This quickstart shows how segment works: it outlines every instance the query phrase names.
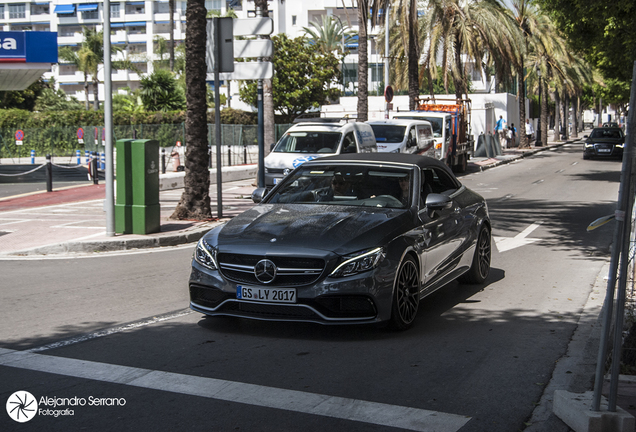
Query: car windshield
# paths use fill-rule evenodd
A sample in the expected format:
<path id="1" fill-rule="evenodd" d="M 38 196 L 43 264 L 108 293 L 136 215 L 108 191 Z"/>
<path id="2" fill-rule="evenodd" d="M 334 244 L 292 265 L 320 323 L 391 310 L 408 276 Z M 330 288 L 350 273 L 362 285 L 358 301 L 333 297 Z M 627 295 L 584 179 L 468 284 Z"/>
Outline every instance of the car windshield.
<path id="1" fill-rule="evenodd" d="M 443 122 L 443 118 L 433 117 L 413 116 L 405 115 L 401 115 L 397 116 L 394 116 L 394 118 L 399 119 L 406 119 L 421 120 L 428 121 L 431 123 L 433 131 L 433 136 L 436 138 L 441 138 L 442 136 Z"/>
<path id="2" fill-rule="evenodd" d="M 618 129 L 594 129 L 591 134 L 589 138 L 612 138 L 616 139 L 621 138 L 623 137 L 622 130 Z"/>
<path id="3" fill-rule="evenodd" d="M 273 152 L 292 153 L 336 153 L 341 139 L 341 133 L 337 132 L 287 132 L 274 148 Z"/>
<path id="4" fill-rule="evenodd" d="M 375 137 L 377 142 L 390 143 L 401 143 L 404 139 L 405 132 L 406 126 L 391 125 L 379 124 L 371 124 Z"/>
<path id="5" fill-rule="evenodd" d="M 323 166 L 303 167 L 286 177 L 282 185 L 266 198 L 267 203 L 320 204 L 374 207 L 405 208 L 410 207 L 412 191 L 412 178 L 411 171 L 403 169 L 392 169 L 380 167 L 344 166 Z"/>

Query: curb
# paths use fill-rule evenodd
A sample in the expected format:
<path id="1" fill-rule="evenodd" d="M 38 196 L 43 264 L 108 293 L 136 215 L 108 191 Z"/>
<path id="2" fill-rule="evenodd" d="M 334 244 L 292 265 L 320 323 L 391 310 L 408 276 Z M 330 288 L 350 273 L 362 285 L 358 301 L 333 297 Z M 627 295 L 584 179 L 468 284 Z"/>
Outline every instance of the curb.
<path id="1" fill-rule="evenodd" d="M 141 249 L 176 246 L 196 242 L 212 228 L 224 221 L 217 221 L 200 225 L 186 232 L 175 234 L 168 234 L 159 236 L 144 238 L 110 239 L 95 241 L 68 242 L 55 244 L 2 254 L 0 256 L 10 257 L 27 256 L 41 256 L 72 253 L 91 253 L 134 250 Z"/>
<path id="2" fill-rule="evenodd" d="M 482 171 L 499 166 L 510 163 L 523 158 L 534 155 L 534 154 L 563 146 L 563 145 L 568 144 L 574 143 L 581 140 L 580 138 L 552 144 L 536 148 L 529 149 L 517 155 L 510 155 L 506 156 L 505 155 L 506 159 L 498 159 L 497 162 L 481 166 L 480 167 L 480 171 Z"/>

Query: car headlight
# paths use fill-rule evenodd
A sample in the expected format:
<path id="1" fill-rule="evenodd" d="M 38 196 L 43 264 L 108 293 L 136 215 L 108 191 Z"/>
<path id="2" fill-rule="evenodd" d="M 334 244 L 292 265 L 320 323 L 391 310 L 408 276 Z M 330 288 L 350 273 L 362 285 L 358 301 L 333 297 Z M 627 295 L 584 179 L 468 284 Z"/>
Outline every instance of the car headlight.
<path id="1" fill-rule="evenodd" d="M 594 143 L 590 143 L 586 142 L 585 144 L 585 148 L 587 148 L 594 147 Z"/>
<path id="2" fill-rule="evenodd" d="M 345 261 L 338 266 L 330 275 L 330 277 L 344 277 L 367 271 L 377 267 L 384 257 L 385 256 L 383 248 L 377 248 L 369 251 L 364 251 L 360 253 L 351 255 L 345 257 Z"/>
<path id="3" fill-rule="evenodd" d="M 208 268 L 217 271 L 218 267 L 215 256 L 216 256 L 216 250 L 210 245 L 202 238 L 198 243 L 195 249 L 194 253 L 194 257 L 197 262 L 202 265 Z"/>
<path id="4" fill-rule="evenodd" d="M 620 143 L 622 144 L 616 144 L 616 147 L 619 148 L 623 149 L 624 147 L 624 143 Z"/>

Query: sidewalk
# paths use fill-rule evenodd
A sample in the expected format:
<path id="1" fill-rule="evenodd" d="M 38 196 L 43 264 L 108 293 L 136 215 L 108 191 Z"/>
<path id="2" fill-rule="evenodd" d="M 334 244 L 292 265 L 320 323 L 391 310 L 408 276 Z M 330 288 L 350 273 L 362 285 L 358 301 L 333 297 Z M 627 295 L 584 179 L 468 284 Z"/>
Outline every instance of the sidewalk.
<path id="1" fill-rule="evenodd" d="M 106 218 L 103 202 L 105 195 L 105 186 L 103 182 L 98 185 L 87 184 L 59 189 L 54 188 L 53 192 L 38 192 L 0 198 L 0 256 L 36 256 L 60 254 L 101 252 L 177 245 L 195 242 L 214 226 L 241 213 L 254 205 L 251 200 L 255 169 L 253 165 L 233 167 L 231 175 L 224 174 L 223 195 L 223 219 L 206 222 L 169 220 L 183 192 L 182 178 L 176 178 L 176 173 L 160 174 L 161 182 L 171 182 L 176 189 L 160 190 L 160 232 L 146 235 L 126 234 L 106 235 Z M 547 146 L 527 149 L 506 149 L 502 155 L 492 158 L 473 158 L 469 163 L 469 170 L 484 170 L 565 144 L 561 143 L 551 143 Z M 217 215 L 216 185 L 210 185 L 212 216 Z"/>

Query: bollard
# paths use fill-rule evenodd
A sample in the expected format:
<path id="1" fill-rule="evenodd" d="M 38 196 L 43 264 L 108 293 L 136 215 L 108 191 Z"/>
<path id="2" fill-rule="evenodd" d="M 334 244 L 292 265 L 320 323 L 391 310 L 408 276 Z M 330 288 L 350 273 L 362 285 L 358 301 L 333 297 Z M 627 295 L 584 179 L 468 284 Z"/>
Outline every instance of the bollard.
<path id="1" fill-rule="evenodd" d="M 165 174 L 166 172 L 166 165 L 165 152 L 165 148 L 162 148 L 161 153 L 161 158 L 162 174 Z"/>
<path id="2" fill-rule="evenodd" d="M 33 148 L 31 151 L 31 164 L 35 164 L 35 151 Z"/>
<path id="3" fill-rule="evenodd" d="M 91 173 L 93 180 L 93 184 L 98 184 L 98 176 L 97 163 L 97 159 L 98 155 L 97 152 L 93 152 L 91 160 Z"/>
<path id="4" fill-rule="evenodd" d="M 105 153 L 101 153 L 100 156 L 100 166 L 102 170 L 105 170 Z"/>
<path id="5" fill-rule="evenodd" d="M 85 150 L 85 153 L 86 165 L 89 165 L 91 160 L 90 153 L 90 151 L 89 150 Z"/>
<path id="6" fill-rule="evenodd" d="M 46 158 L 46 178 L 47 192 L 52 192 L 52 170 L 51 155 L 47 153 Z"/>
<path id="7" fill-rule="evenodd" d="M 231 166 L 232 165 L 231 160 L 231 146 L 228 145 L 228 166 Z"/>
<path id="8" fill-rule="evenodd" d="M 76 150 L 77 164 L 78 165 L 82 164 L 81 163 L 81 152 L 80 150 Z"/>
<path id="9" fill-rule="evenodd" d="M 248 146 L 244 145 L 244 150 L 243 154 L 244 158 L 243 163 L 245 166 L 247 163 L 247 147 Z"/>

